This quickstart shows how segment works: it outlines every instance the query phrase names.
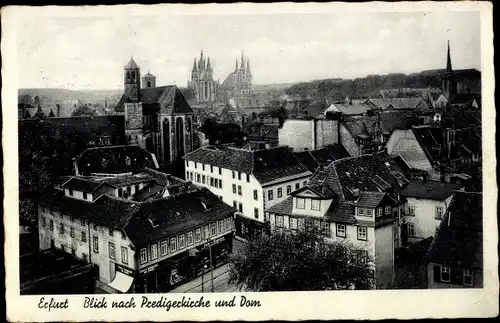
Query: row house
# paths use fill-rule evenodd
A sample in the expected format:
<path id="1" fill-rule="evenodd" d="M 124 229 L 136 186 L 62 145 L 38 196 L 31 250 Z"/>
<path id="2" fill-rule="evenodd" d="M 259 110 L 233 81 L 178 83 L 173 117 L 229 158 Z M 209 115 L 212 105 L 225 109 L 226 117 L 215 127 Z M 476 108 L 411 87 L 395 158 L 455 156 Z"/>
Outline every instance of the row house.
<path id="1" fill-rule="evenodd" d="M 222 202 L 209 191 L 198 188 L 177 178 L 151 170 L 139 173 L 101 176 L 74 176 L 55 188 L 46 192 L 38 201 L 39 241 L 41 250 L 56 248 L 94 266 L 97 287 L 112 293 L 143 292 L 167 290 L 186 279 L 194 276 L 210 249 L 214 260 L 220 259 L 232 249 L 233 218 L 234 210 Z"/>
<path id="2" fill-rule="evenodd" d="M 442 221 L 426 256 L 427 263 L 427 288 L 483 288 L 483 241 L 482 228 L 483 220 L 482 193 L 472 192 L 456 192 Z"/>
<path id="3" fill-rule="evenodd" d="M 304 186 L 309 179 L 312 173 L 298 161 L 290 149 L 286 147 L 280 147 L 258 150 L 245 150 L 227 146 L 216 147 L 210 146 L 201 148 L 183 157 L 185 160 L 186 178 L 197 185 L 207 188 L 219 197 L 223 201 L 238 210 L 241 222 L 238 226 L 237 233 L 244 237 L 249 235 L 251 230 L 260 228 L 268 220 L 264 213 L 265 208 L 280 202 L 287 198 L 292 191 Z"/>
<path id="4" fill-rule="evenodd" d="M 455 191 L 462 189 L 460 184 L 443 183 L 436 181 L 425 181 L 411 180 L 409 184 L 398 191 L 399 195 L 407 199 L 407 210 L 405 219 L 406 233 L 407 242 L 412 243 L 434 236 L 451 202 Z"/>
<path id="5" fill-rule="evenodd" d="M 314 226 L 320 230 L 328 241 L 347 241 L 364 250 L 374 261 L 375 268 L 374 272 L 377 288 L 390 288 L 394 282 L 394 248 L 399 246 L 400 237 L 399 218 L 404 216 L 406 205 L 405 200 L 393 192 L 409 183 L 393 160 L 384 152 L 374 154 L 340 159 L 318 169 L 305 187 L 295 191 L 284 201 L 267 209 L 272 230 L 299 230 Z"/>

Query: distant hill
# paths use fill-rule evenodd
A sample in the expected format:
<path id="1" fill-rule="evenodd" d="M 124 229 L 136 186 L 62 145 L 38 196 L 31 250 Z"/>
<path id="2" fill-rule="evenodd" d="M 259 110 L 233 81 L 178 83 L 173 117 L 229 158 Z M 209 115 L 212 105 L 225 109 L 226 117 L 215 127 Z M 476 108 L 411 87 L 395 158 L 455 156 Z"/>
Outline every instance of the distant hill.
<path id="1" fill-rule="evenodd" d="M 288 88 L 295 84 L 296 83 L 275 83 L 273 84 L 256 84 L 252 85 L 252 86 L 254 93 L 258 93 L 277 92 L 283 92 Z"/>
<path id="2" fill-rule="evenodd" d="M 355 98 L 368 97 L 379 97 L 381 89 L 406 88 L 440 88 L 441 82 L 441 77 L 445 72 L 444 68 L 436 70 L 428 70 L 417 73 L 407 74 L 398 73 L 383 75 L 370 75 L 362 78 L 350 79 L 341 79 L 337 78 L 333 79 L 318 80 L 307 82 L 303 82 L 295 84 L 286 89 L 286 94 L 293 95 L 309 96 L 320 98 L 332 98 L 335 100 L 347 97 Z"/>
<path id="3" fill-rule="evenodd" d="M 18 103 L 24 103 L 34 105 L 37 97 L 41 105 L 51 106 L 57 104 L 64 106 L 72 105 L 77 101 L 88 103 L 104 105 L 105 100 L 107 99 L 108 104 L 118 101 L 124 90 L 117 89 L 115 90 L 73 90 L 54 88 L 26 88 L 18 90 Z"/>

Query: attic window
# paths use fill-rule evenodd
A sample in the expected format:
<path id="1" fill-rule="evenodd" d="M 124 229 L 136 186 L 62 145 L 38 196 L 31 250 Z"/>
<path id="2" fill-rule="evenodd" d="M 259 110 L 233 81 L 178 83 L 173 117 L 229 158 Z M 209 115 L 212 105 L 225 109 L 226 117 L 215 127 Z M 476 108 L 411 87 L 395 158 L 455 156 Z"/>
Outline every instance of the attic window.
<path id="1" fill-rule="evenodd" d="M 153 228 L 158 228 L 159 226 L 159 224 L 154 220 L 150 218 L 148 218 L 148 219 L 150 223 Z"/>

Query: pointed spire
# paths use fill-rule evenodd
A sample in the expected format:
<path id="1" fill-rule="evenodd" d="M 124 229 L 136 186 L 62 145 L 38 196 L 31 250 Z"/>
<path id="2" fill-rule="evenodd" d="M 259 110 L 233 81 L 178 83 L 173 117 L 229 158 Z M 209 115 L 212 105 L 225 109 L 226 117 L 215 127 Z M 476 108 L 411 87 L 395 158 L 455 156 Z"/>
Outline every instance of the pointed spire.
<path id="1" fill-rule="evenodd" d="M 211 70 L 210 57 L 208 57 L 207 60 L 207 70 Z"/>
<path id="2" fill-rule="evenodd" d="M 242 49 L 241 60 L 241 69 L 244 69 L 245 68 L 244 61 L 244 54 Z"/>
<path id="3" fill-rule="evenodd" d="M 452 72 L 452 66 L 451 62 L 450 47 L 449 40 L 448 40 L 447 57 L 446 73 L 447 72 Z"/>
<path id="4" fill-rule="evenodd" d="M 236 59 L 235 71 L 239 70 L 238 69 L 238 60 Z"/>
<path id="5" fill-rule="evenodd" d="M 193 67 L 193 71 L 196 71 L 197 70 L 196 57 L 194 59 Z"/>

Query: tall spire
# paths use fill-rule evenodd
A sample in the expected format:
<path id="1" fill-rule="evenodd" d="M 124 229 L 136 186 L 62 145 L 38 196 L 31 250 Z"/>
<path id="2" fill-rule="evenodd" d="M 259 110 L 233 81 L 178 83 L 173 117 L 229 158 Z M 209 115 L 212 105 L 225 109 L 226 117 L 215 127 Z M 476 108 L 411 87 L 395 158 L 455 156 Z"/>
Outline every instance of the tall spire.
<path id="1" fill-rule="evenodd" d="M 245 68 L 244 61 L 244 54 L 242 49 L 241 60 L 241 69 L 244 69 Z"/>
<path id="2" fill-rule="evenodd" d="M 196 71 L 197 70 L 196 57 L 194 58 L 193 71 Z"/>
<path id="3" fill-rule="evenodd" d="M 238 59 L 236 59 L 235 71 L 239 70 L 238 69 Z"/>
<path id="4" fill-rule="evenodd" d="M 447 55 L 447 59 L 446 72 L 452 72 L 452 66 L 451 62 L 450 47 L 449 41 L 448 39 Z"/>
<path id="5" fill-rule="evenodd" d="M 207 70 L 211 70 L 210 57 L 208 57 L 207 62 Z"/>

